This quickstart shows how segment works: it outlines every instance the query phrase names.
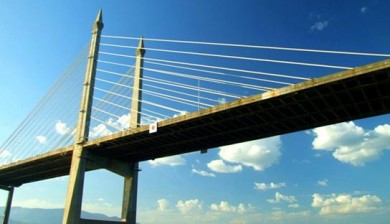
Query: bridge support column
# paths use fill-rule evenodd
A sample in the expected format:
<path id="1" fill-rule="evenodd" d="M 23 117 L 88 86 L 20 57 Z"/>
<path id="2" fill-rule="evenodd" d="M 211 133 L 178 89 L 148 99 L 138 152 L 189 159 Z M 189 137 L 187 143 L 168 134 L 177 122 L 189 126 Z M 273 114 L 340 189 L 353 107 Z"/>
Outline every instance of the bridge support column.
<path id="1" fill-rule="evenodd" d="M 8 195 L 6 204 L 4 212 L 3 224 L 8 224 L 9 220 L 10 213 L 12 204 L 12 200 L 14 191 L 14 187 L 1 187 L 1 189 L 8 191 Z"/>
<path id="2" fill-rule="evenodd" d="M 132 162 L 130 163 L 118 160 L 102 157 L 91 152 L 89 152 L 87 156 L 87 169 L 92 170 L 104 168 L 123 177 L 124 177 L 123 195 L 122 208 L 121 219 L 121 223 L 128 224 L 136 224 L 137 193 L 138 177 L 139 168 L 138 166 L 138 162 Z M 105 221 L 99 221 L 99 223 L 103 223 Z"/>
<path id="3" fill-rule="evenodd" d="M 126 224 L 136 224 L 137 193 L 137 184 L 139 170 L 138 166 L 138 162 L 130 163 L 126 163 L 122 161 L 101 157 L 92 153 L 88 153 L 82 149 L 74 149 L 70 174 L 67 200 L 64 213 L 63 224 L 78 223 L 114 223 L 116 222 L 81 219 L 81 209 L 84 183 L 85 171 L 103 168 L 124 177 L 123 201 L 122 206 L 121 223 Z"/>
<path id="4" fill-rule="evenodd" d="M 84 180 L 86 168 L 86 153 L 82 146 L 76 146 L 73 151 L 71 167 L 69 178 L 68 189 L 63 219 L 63 224 L 79 223 L 80 222 L 82 202 L 84 184 Z"/>
<path id="5" fill-rule="evenodd" d="M 122 213 L 121 217 L 122 221 L 126 221 L 127 224 L 136 224 L 136 218 L 137 200 L 138 178 L 139 166 L 138 161 L 134 163 L 130 164 L 130 171 L 129 175 L 124 176 L 124 185 L 123 194 L 122 209 Z"/>

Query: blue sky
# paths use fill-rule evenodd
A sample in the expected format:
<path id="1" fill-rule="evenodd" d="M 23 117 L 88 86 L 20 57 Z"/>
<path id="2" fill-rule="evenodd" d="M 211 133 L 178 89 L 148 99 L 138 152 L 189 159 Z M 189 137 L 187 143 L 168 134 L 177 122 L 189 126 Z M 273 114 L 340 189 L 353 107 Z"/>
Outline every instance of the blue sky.
<path id="1" fill-rule="evenodd" d="M 142 163 L 139 182 L 138 219 L 139 223 L 171 223 L 178 219 L 188 223 L 299 223 L 383 223 L 390 218 L 390 178 L 386 172 L 390 167 L 389 143 L 390 136 L 389 115 L 371 118 L 279 136 L 238 146 L 227 146 L 210 150 L 205 154 L 195 153 Z M 5 0 L 0 9 L 0 143 L 6 139 L 45 93 L 90 38 L 91 25 L 99 9 L 103 8 L 104 20 L 104 34 L 129 36 L 277 46 L 352 51 L 390 53 L 389 1 L 329 1 L 325 4 L 319 1 L 152 1 L 117 1 L 108 3 L 103 1 L 40 1 L 30 2 Z M 83 210 L 119 216 L 121 203 L 122 179 L 106 171 L 94 171 L 86 175 Z M 53 208 L 63 208 L 67 184 L 67 177 L 23 185 L 15 190 L 14 206 Z M 353 65 L 380 60 L 376 58 L 352 61 L 353 59 L 324 59 Z M 4 203 L 5 195 L 3 191 L 0 202 Z M 295 68 L 288 72 L 298 72 Z"/>

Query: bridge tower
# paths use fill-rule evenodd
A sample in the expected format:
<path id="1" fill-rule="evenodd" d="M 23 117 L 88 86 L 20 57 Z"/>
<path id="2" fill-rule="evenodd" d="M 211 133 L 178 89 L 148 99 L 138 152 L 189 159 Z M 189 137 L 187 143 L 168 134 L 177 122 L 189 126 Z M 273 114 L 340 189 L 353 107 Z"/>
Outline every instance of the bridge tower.
<path id="1" fill-rule="evenodd" d="M 101 33 L 103 26 L 102 10 L 100 10 L 93 25 L 92 36 L 85 77 L 77 127 L 69 177 L 68 187 L 62 224 L 73 224 L 77 223 L 86 224 L 119 223 L 132 224 L 136 224 L 137 189 L 138 181 L 138 162 L 125 162 L 108 158 L 102 157 L 84 149 L 84 145 L 88 140 L 93 94 Z M 122 205 L 121 222 L 104 221 L 81 219 L 81 211 L 85 172 L 89 170 L 101 169 L 102 168 L 109 170 L 123 177 L 124 179 L 123 201 Z M 140 105 L 142 81 L 142 72 L 143 56 L 145 52 L 143 48 L 143 40 L 141 37 L 136 53 L 136 63 L 133 92 L 133 98 L 132 102 L 130 128 L 137 128 L 140 121 Z"/>
<path id="2" fill-rule="evenodd" d="M 130 117 L 130 121 L 129 128 L 135 128 L 139 127 L 140 121 L 140 111 L 142 95 L 141 92 L 143 76 L 143 57 L 145 53 L 144 47 L 143 38 L 141 37 L 139 44 L 136 50 L 136 59 L 133 86 L 132 101 L 131 106 Z M 123 194 L 122 215 L 122 220 L 129 220 L 129 223 L 136 223 L 137 192 L 138 180 L 139 162 L 135 162 L 130 164 L 131 168 L 131 172 L 129 176 L 124 176 L 124 190 Z"/>
<path id="3" fill-rule="evenodd" d="M 92 37 L 88 59 L 83 90 L 76 133 L 71 165 L 69 177 L 69 181 L 65 207 L 64 211 L 63 224 L 80 223 L 81 209 L 84 183 L 84 179 L 87 163 L 87 152 L 84 148 L 83 145 L 87 140 L 89 132 L 89 127 L 92 104 L 94 86 L 100 39 L 101 32 L 103 28 L 102 11 L 100 10 L 93 25 Z"/>

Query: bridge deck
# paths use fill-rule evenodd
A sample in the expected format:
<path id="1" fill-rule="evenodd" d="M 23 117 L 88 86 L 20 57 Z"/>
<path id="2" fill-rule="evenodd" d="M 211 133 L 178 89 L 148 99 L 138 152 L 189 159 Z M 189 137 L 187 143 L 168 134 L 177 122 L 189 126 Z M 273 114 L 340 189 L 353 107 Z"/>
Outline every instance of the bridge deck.
<path id="1" fill-rule="evenodd" d="M 136 129 L 124 131 L 88 142 L 84 145 L 90 152 L 110 158 L 127 161 L 142 161 L 172 155 L 202 150 L 230 144 L 273 136 L 341 122 L 389 113 L 390 109 L 390 60 L 383 61 L 315 79 L 235 101 L 175 118 L 165 120 L 158 123 L 158 133 L 149 134 L 147 125 Z M 0 185 L 17 185 L 58 176 L 68 175 L 72 153 L 72 146 L 54 151 L 41 156 L 0 167 Z"/>

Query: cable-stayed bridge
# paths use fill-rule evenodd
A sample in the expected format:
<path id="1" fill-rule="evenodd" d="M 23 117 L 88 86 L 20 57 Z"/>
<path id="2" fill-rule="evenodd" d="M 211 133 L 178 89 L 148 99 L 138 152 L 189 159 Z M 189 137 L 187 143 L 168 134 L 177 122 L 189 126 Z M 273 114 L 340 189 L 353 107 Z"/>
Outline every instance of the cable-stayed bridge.
<path id="1" fill-rule="evenodd" d="M 101 11 L 94 24 L 92 39 L 58 80 L 11 136 L 0 147 L 0 187 L 10 191 L 8 211 L 3 223 L 7 222 L 14 188 L 23 184 L 55 177 L 69 175 L 69 187 L 63 223 L 113 223 L 80 219 L 84 172 L 104 168 L 112 171 L 124 177 L 124 187 L 122 213 L 122 223 L 135 223 L 138 162 L 173 155 L 196 151 L 205 152 L 209 149 L 224 145 L 238 143 L 351 120 L 384 114 L 390 112 L 390 60 L 384 60 L 390 54 L 320 50 L 296 48 L 145 38 L 101 34 L 103 27 Z"/>

